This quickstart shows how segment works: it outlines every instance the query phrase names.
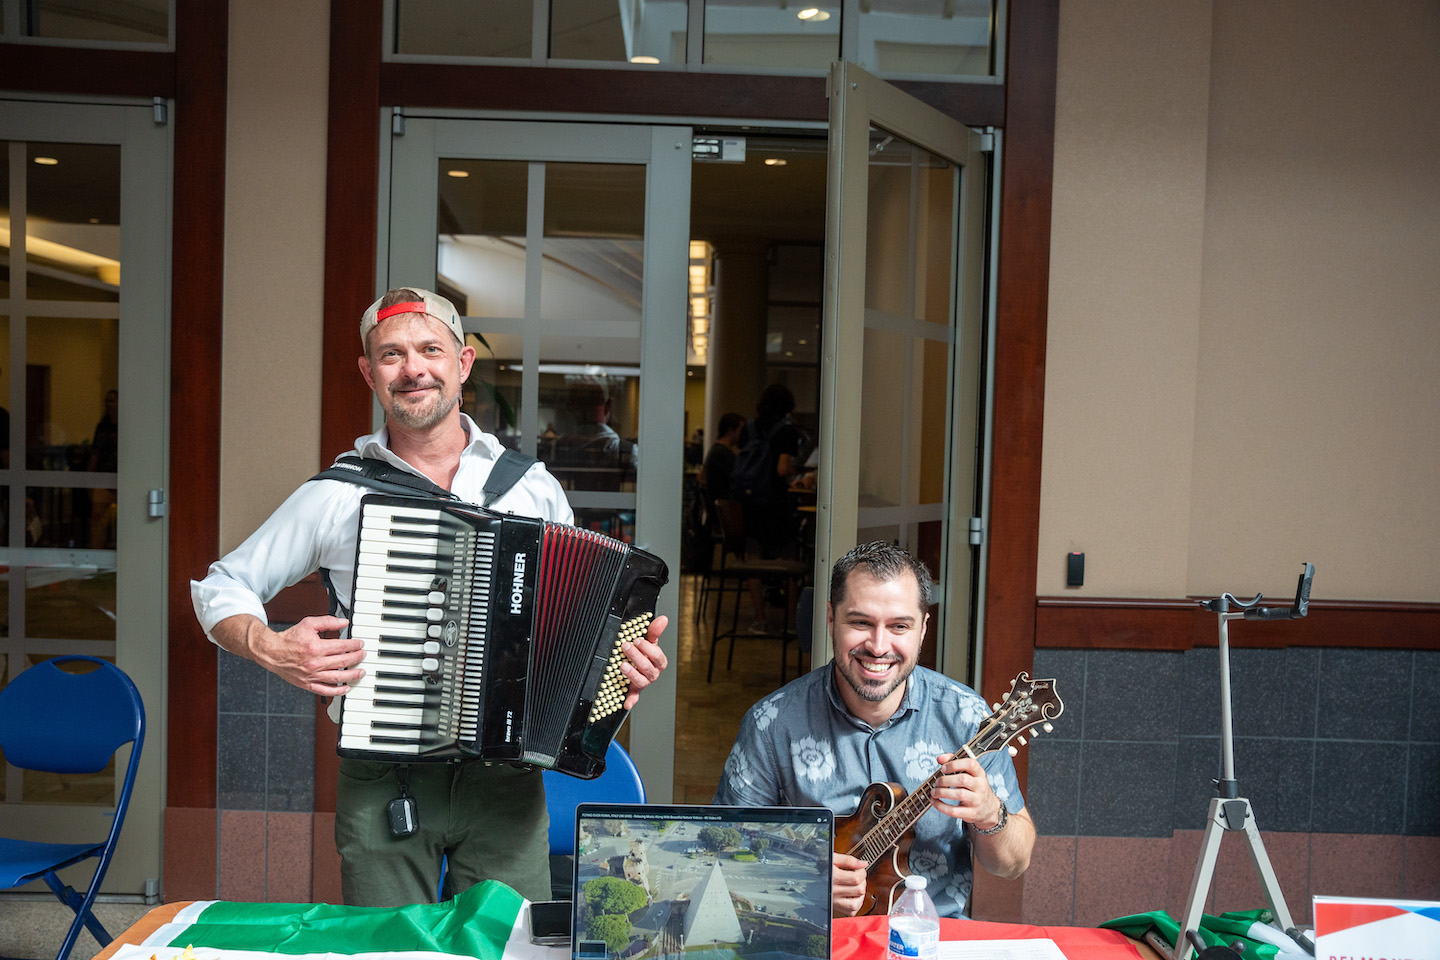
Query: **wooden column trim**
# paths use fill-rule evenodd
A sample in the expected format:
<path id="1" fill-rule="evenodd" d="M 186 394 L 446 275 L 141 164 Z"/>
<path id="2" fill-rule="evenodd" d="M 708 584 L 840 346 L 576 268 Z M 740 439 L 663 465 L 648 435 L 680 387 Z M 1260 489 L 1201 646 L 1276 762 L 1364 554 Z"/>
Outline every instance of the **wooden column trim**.
<path id="1" fill-rule="evenodd" d="M 986 641 L 982 687 L 986 696 L 1003 690 L 1018 671 L 1031 669 L 1033 658 L 1041 467 L 1058 32 L 1058 0 L 1011 0 L 1007 59 L 1005 127 L 1002 158 L 997 303 L 992 335 L 995 341 L 993 444 L 985 628 Z"/>
<path id="2" fill-rule="evenodd" d="M 359 319 L 374 297 L 379 195 L 379 82 L 383 27 L 382 0 L 331 0 L 329 102 L 321 377 L 321 468 L 353 444 L 354 438 L 369 431 L 371 397 L 357 368 Z M 314 810 L 333 813 L 338 772 L 335 725 L 320 708 L 315 718 L 315 759 Z"/>
<path id="3" fill-rule="evenodd" d="M 217 648 L 204 637 L 191 606 L 189 580 L 201 577 L 219 551 L 219 489 L 225 174 L 229 0 L 176 0 L 176 24 L 171 323 L 170 511 L 167 586 L 168 634 L 168 750 L 166 803 L 169 807 L 212 808 L 216 806 L 217 702 Z"/>

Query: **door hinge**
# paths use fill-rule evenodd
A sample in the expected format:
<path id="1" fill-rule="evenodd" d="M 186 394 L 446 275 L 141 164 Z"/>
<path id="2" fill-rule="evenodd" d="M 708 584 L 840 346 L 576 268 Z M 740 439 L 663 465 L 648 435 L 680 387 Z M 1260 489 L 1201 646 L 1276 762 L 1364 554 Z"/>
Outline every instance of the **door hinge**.
<path id="1" fill-rule="evenodd" d="M 993 153 L 995 148 L 995 135 L 993 127 L 986 127 L 980 134 L 979 149 L 981 153 Z"/>
<path id="2" fill-rule="evenodd" d="M 405 116 L 403 112 L 403 107 L 394 107 L 392 117 L 392 136 L 400 137 L 405 135 Z"/>
<path id="3" fill-rule="evenodd" d="M 983 519 L 980 517 L 973 517 L 969 519 L 969 543 L 972 545 L 981 545 L 984 541 L 984 534 Z"/>
<path id="4" fill-rule="evenodd" d="M 161 518 L 166 516 L 167 507 L 165 489 L 149 489 L 147 504 L 149 518 Z"/>
<path id="5" fill-rule="evenodd" d="M 166 99 L 162 97 L 157 96 L 152 99 L 154 124 L 162 126 L 167 125 L 168 121 L 168 107 Z"/>

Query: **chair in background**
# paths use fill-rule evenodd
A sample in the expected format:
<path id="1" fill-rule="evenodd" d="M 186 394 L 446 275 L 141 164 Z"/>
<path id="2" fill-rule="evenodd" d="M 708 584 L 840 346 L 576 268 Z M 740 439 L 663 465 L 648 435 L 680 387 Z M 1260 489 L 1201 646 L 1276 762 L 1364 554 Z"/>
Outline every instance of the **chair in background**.
<path id="1" fill-rule="evenodd" d="M 607 751 L 605 771 L 598 778 L 587 780 L 548 770 L 543 772 L 549 821 L 549 836 L 552 882 L 552 896 L 556 899 L 569 899 L 571 895 L 574 847 L 575 810 L 583 802 L 644 803 L 646 794 L 643 782 L 633 760 L 619 743 L 612 741 Z"/>
<path id="2" fill-rule="evenodd" d="M 65 656 L 46 660 L 15 675 L 0 692 L 0 748 L 8 764 L 31 771 L 60 774 L 93 774 L 102 772 L 124 744 L 132 744 L 125 775 L 116 797 L 116 808 L 108 837 L 100 841 L 56 842 L 0 837 L 0 889 L 11 889 L 41 879 L 76 915 L 57 954 L 57 960 L 67 960 L 82 927 L 88 928 L 102 947 L 113 940 L 91 910 L 117 845 L 137 773 L 144 738 L 145 712 L 139 693 L 130 678 L 113 664 L 87 656 Z M 92 858 L 99 860 L 83 896 L 58 878 L 57 871 Z M 93 669 L 83 673 L 67 672 L 62 664 L 92 663 Z"/>
<path id="3" fill-rule="evenodd" d="M 790 630 L 789 614 L 793 604 L 793 593 L 808 572 L 808 566 L 799 560 L 783 559 L 753 559 L 747 556 L 747 539 L 745 530 L 743 506 L 739 501 L 719 500 L 715 503 L 721 534 L 721 556 L 719 565 L 711 574 L 717 581 L 713 588 L 715 606 L 707 680 L 712 681 L 716 649 L 721 639 L 729 638 L 730 643 L 727 658 L 727 669 L 732 668 L 735 639 L 739 634 L 738 619 L 747 583 L 753 577 L 769 585 L 778 585 L 786 591 L 786 620 L 779 634 L 746 634 L 746 636 L 782 640 L 781 662 L 784 679 L 785 647 L 793 636 Z M 721 632 L 720 621 L 725 595 L 733 581 L 735 600 L 729 631 Z"/>

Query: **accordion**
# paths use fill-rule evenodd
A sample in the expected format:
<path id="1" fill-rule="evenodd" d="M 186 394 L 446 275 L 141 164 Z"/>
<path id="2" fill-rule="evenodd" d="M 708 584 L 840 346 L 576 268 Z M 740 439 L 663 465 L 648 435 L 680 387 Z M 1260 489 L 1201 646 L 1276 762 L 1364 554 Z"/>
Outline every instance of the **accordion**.
<path id="1" fill-rule="evenodd" d="M 363 676 L 341 700 L 338 754 L 343 757 L 412 762 L 466 758 L 523 763 L 588 779 L 603 773 L 608 745 L 628 714 L 622 707 L 629 683 L 621 670 L 623 642 L 644 636 L 669 572 L 661 559 L 606 535 L 568 525 L 500 513 L 456 501 L 370 495 L 362 498 L 350 627 L 351 636 L 364 640 Z"/>

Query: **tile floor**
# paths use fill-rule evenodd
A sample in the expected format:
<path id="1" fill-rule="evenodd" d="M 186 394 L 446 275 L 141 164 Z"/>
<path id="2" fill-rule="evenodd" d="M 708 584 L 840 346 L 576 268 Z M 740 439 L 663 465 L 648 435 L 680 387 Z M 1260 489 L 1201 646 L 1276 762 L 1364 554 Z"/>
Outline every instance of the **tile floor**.
<path id="1" fill-rule="evenodd" d="M 724 640 L 717 652 L 712 682 L 706 683 L 714 608 L 707 608 L 705 622 L 697 627 L 693 619 L 701 581 L 694 575 L 680 577 L 678 649 L 674 798 L 677 803 L 710 803 L 744 712 L 765 695 L 781 686 L 781 641 L 776 638 L 740 636 L 735 642 L 733 668 L 726 668 L 730 641 Z M 796 678 L 797 642 L 791 641 L 785 648 L 787 681 Z M 742 632 L 749 616 L 749 599 L 745 599 L 739 616 Z M 723 630 L 729 625 L 731 597 L 727 597 L 721 620 Z M 778 632 L 782 611 L 771 609 L 771 623 Z M 809 667 L 808 655 L 802 665 Z"/>

